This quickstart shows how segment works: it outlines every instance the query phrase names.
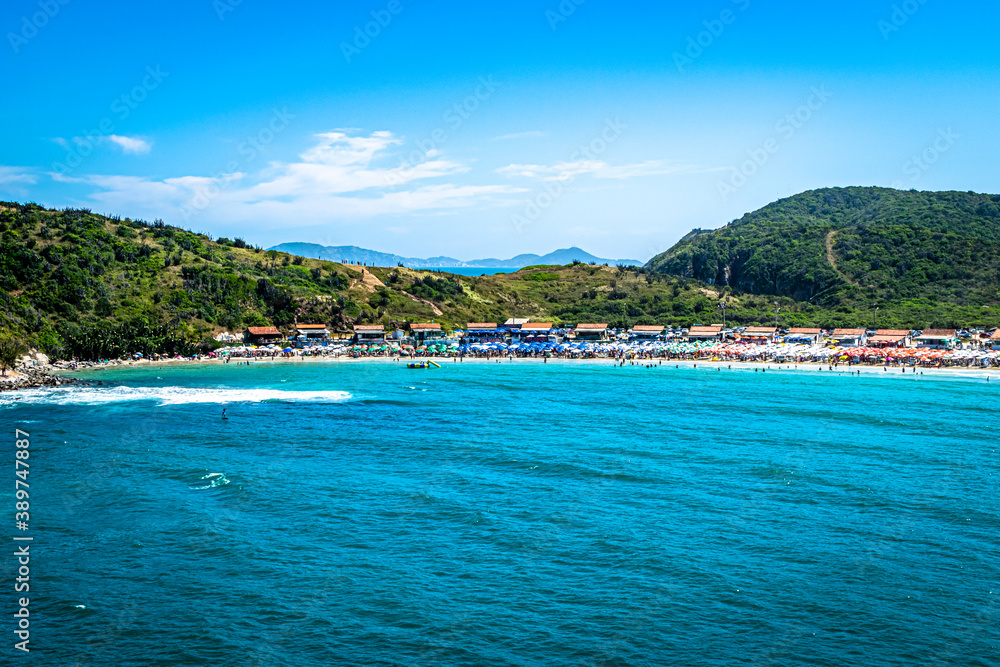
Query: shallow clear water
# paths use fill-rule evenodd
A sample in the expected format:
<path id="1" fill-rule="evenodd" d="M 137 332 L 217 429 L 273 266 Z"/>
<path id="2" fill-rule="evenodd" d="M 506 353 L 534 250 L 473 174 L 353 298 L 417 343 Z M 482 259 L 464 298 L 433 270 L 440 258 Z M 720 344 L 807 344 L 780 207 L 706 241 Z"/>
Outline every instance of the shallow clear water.
<path id="1" fill-rule="evenodd" d="M 299 363 L 108 370 L 93 374 L 112 386 L 48 390 L 0 398 L 0 414 L 10 434 L 0 451 L 12 464 L 14 427 L 31 432 L 32 664 L 128 665 L 549 664 L 997 665 L 1000 610 L 1000 525 L 996 412 L 1000 384 L 974 379 L 674 368 L 613 367 L 610 363 L 545 364 L 524 362 L 446 364 L 441 369 L 408 370 L 395 363 Z M 13 557 L 2 559 L 5 582 L 16 577 Z M 13 497 L 2 507 L 8 527 L 13 525 Z"/>

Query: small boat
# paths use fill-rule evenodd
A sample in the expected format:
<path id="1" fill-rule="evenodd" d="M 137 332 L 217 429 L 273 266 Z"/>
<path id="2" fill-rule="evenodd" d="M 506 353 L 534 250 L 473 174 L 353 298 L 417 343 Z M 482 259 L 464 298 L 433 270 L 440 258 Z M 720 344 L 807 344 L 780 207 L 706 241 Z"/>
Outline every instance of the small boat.
<path id="1" fill-rule="evenodd" d="M 424 369 L 429 368 L 432 366 L 440 369 L 440 365 L 432 361 L 427 361 L 425 362 L 412 362 L 407 364 L 407 368 L 412 369 Z"/>

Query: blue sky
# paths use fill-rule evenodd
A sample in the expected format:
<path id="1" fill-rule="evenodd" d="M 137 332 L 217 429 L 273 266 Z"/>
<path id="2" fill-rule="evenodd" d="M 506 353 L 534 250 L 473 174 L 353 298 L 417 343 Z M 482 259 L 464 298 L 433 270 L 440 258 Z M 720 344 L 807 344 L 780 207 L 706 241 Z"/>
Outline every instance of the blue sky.
<path id="1" fill-rule="evenodd" d="M 253 0 L 178 1 L 165 8 L 130 2 L 85 3 L 81 0 L 8 0 L 0 14 L 5 102 L 1 107 L 0 198 L 151 219 L 263 245 L 294 241 L 363 246 L 410 256 L 503 257 L 576 245 L 601 256 L 647 260 L 694 227 L 715 228 L 780 197 L 819 187 L 857 185 L 996 193 L 1000 90 L 997 3 L 891 2 L 788 3 L 739 0 L 687 3 L 534 2 L 474 3 L 385 0 L 276 6 Z"/>

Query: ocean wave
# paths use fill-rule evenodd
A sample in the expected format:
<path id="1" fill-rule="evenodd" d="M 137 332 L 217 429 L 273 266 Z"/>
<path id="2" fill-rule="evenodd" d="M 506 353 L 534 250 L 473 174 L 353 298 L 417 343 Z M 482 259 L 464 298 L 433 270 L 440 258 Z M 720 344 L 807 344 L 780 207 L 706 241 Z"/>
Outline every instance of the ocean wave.
<path id="1" fill-rule="evenodd" d="M 33 389 L 0 398 L 0 405 L 6 406 L 24 404 L 87 405 L 148 401 L 156 402 L 159 406 L 189 404 L 217 404 L 259 402 L 343 402 L 352 398 L 351 393 L 342 391 L 258 389 L 166 387 L 134 387 L 118 386 L 105 388 L 83 387 Z"/>
<path id="2" fill-rule="evenodd" d="M 213 488 L 230 484 L 230 481 L 224 473 L 209 473 L 203 476 L 198 480 L 204 485 L 196 486 L 192 486 L 192 490 L 201 490 Z"/>

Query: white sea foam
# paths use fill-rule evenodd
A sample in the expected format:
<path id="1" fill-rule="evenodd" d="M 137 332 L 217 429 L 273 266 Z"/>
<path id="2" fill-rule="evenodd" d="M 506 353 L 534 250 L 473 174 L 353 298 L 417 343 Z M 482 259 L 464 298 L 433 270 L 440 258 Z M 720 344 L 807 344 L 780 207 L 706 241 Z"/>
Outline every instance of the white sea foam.
<path id="1" fill-rule="evenodd" d="M 120 386 L 102 388 L 94 387 L 48 388 L 28 390 L 17 394 L 0 397 L 0 405 L 35 404 L 80 405 L 91 405 L 143 401 L 151 401 L 161 405 L 200 404 L 218 404 L 272 401 L 291 402 L 322 402 L 327 403 L 348 401 L 352 396 L 349 392 L 312 390 L 297 391 L 270 389 L 201 388 L 175 387 L 133 387 Z"/>
<path id="2" fill-rule="evenodd" d="M 192 487 L 192 490 L 202 490 L 230 484 L 230 480 L 226 477 L 224 473 L 209 473 L 200 478 L 201 482 L 206 480 L 207 484 L 203 486 L 196 486 Z"/>

